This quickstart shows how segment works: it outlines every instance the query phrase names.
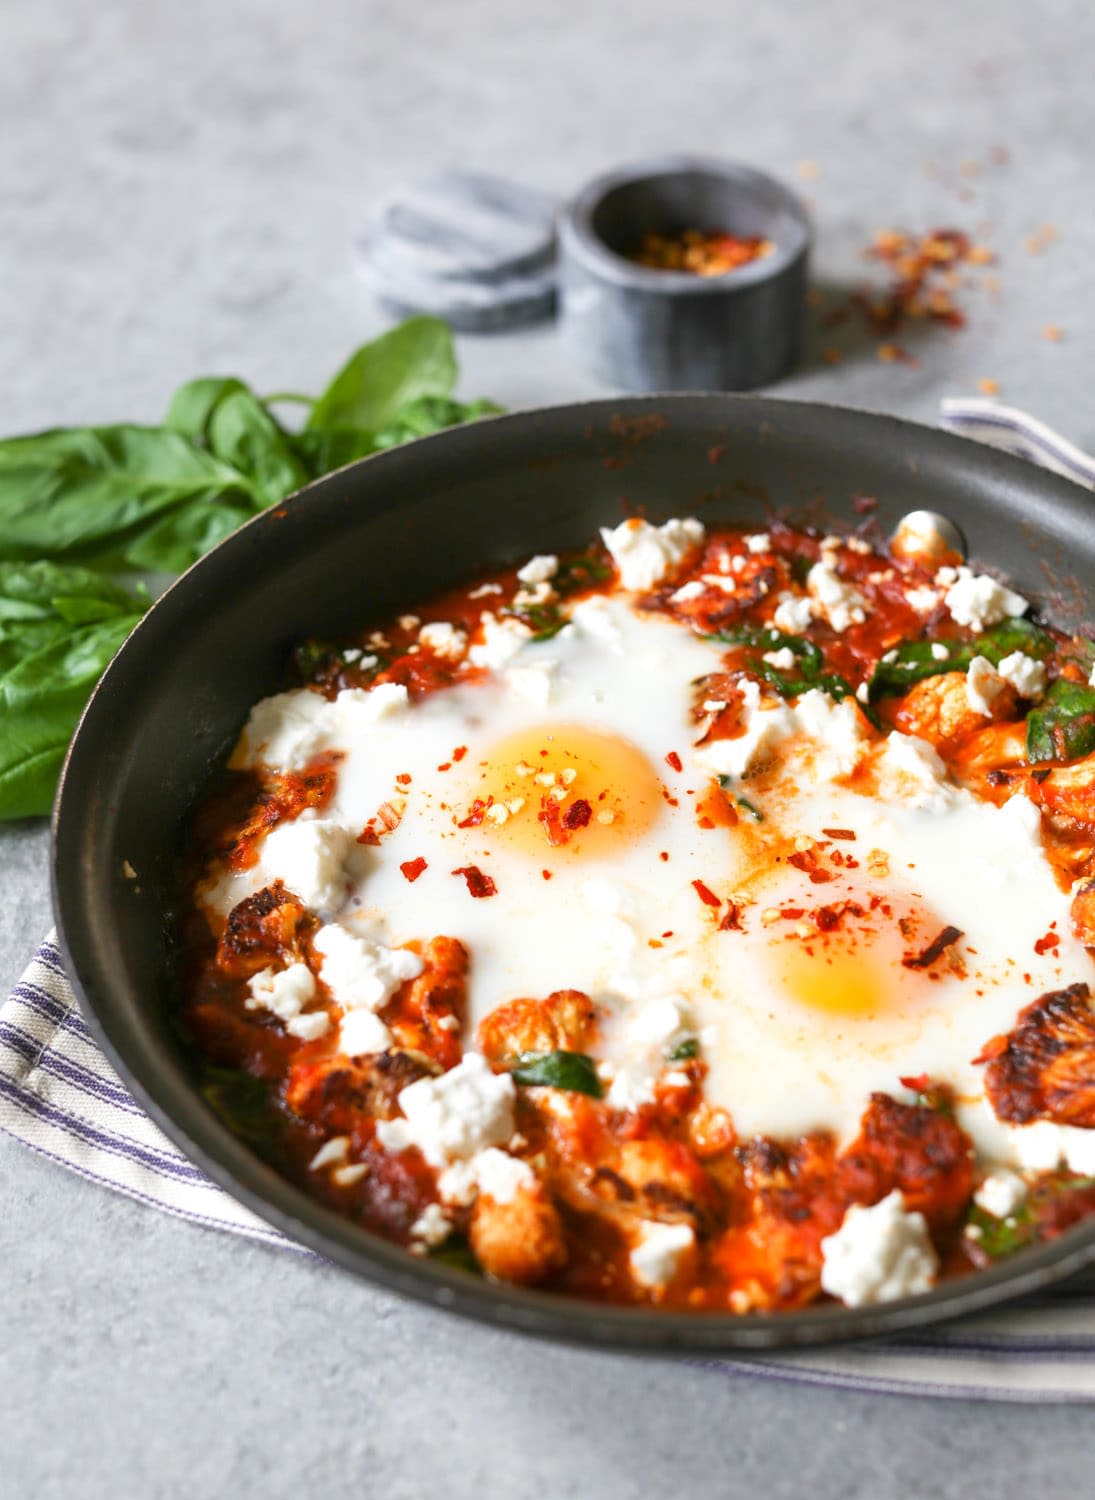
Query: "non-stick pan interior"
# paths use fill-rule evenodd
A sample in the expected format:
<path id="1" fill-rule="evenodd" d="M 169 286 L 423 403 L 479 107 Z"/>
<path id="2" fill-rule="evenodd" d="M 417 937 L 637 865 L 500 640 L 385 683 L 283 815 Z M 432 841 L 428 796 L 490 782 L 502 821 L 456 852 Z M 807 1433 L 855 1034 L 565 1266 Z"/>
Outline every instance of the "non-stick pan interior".
<path id="1" fill-rule="evenodd" d="M 136 1094 L 172 1138 L 215 1179 L 283 1230 L 336 1261 L 400 1291 L 525 1331 L 621 1346 L 701 1350 L 776 1346 L 883 1332 L 979 1306 L 1052 1281 L 1095 1259 L 1095 1225 L 1081 1226 L 1057 1242 L 921 1298 L 856 1312 L 834 1306 L 769 1317 L 694 1316 L 605 1308 L 503 1287 L 414 1259 L 308 1199 L 229 1134 L 197 1093 L 167 1021 L 172 987 L 169 905 L 173 869 L 188 811 L 256 700 L 280 687 L 289 647 L 302 636 L 346 633 L 488 568 L 585 541 L 597 528 L 638 510 L 655 520 L 685 514 L 758 523 L 777 511 L 823 524 L 875 518 L 885 531 L 907 510 L 926 507 L 947 513 L 963 528 L 974 556 L 1006 573 L 1066 625 L 1080 626 L 1095 567 L 1091 498 L 1061 478 L 955 438 L 886 417 L 749 397 L 681 396 L 577 405 L 493 419 L 396 449 L 333 474 L 246 526 L 191 569 L 148 614 L 105 675 L 73 742 L 55 812 L 53 871 L 55 904 L 66 960 L 89 1019 Z"/>

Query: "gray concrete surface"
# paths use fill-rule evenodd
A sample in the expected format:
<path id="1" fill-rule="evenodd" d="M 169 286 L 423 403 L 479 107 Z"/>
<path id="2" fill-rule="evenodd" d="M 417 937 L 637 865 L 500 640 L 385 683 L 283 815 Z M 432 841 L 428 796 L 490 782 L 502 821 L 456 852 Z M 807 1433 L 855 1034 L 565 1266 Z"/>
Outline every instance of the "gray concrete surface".
<path id="1" fill-rule="evenodd" d="M 381 319 L 354 278 L 349 240 L 371 201 L 390 184 L 450 162 L 516 174 L 561 194 L 611 164 L 661 150 L 700 149 L 743 157 L 799 183 L 816 206 L 819 281 L 845 287 L 860 274 L 859 250 L 879 225 L 966 225 L 999 250 L 999 293 L 968 292 L 969 328 L 918 342 L 919 366 L 881 364 L 870 341 L 841 334 L 850 357 L 829 367 L 818 354 L 836 335 L 816 332 L 805 368 L 780 391 L 932 419 L 942 394 L 973 394 L 982 377 L 1088 446 L 1095 444 L 1089 349 L 1095 329 L 1091 74 L 1095 13 L 1081 0 L 864 7 L 858 0 L 584 3 L 521 7 L 495 0 L 405 3 L 111 0 L 9 0 L 0 10 L 0 358 L 3 431 L 92 419 L 156 417 L 174 383 L 202 371 L 237 372 L 264 387 L 314 388 Z M 1021 1409 L 845 1395 L 525 1343 L 402 1304 L 334 1272 L 175 1222 L 89 1186 L 0 1137 L 0 1369 L 3 1500 L 181 1496 L 470 1497 L 761 1495 L 836 1500 L 1086 1492 L 1090 1418 L 1079 1408 Z M 547 329 L 461 342 L 465 389 L 518 407 L 599 393 Z M 48 920 L 45 829 L 29 824 L 1 832 L 0 986 L 15 979 Z M 1033 256 L 1022 241 L 1050 222 L 1061 237 Z M 1059 344 L 1039 336 L 1046 322 L 1063 328 Z"/>

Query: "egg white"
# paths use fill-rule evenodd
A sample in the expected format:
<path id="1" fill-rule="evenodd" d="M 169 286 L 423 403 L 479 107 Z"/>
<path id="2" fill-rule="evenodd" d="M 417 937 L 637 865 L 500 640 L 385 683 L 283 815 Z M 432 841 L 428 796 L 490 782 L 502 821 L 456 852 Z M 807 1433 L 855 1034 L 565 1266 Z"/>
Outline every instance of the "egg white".
<path id="1" fill-rule="evenodd" d="M 748 826 L 700 828 L 694 807 L 711 782 L 694 749 L 693 680 L 719 668 L 721 648 L 616 596 L 579 607 L 575 621 L 550 641 L 525 643 L 506 665 L 483 679 L 441 690 L 350 735 L 333 709 L 296 747 L 300 764 L 321 747 L 344 751 L 334 798 L 322 816 L 358 830 L 393 796 L 406 802 L 399 826 L 376 846 L 356 849 L 347 870 L 353 885 L 339 921 L 393 945 L 442 933 L 461 939 L 471 953 L 468 1036 L 487 1013 L 505 1000 L 569 987 L 587 992 L 605 1013 L 604 1047 L 610 1071 L 627 1068 L 637 1012 L 675 996 L 683 1025 L 701 1035 L 709 1101 L 728 1110 L 740 1135 L 791 1137 L 816 1128 L 851 1138 L 872 1090 L 899 1092 L 899 1076 L 924 1073 L 957 1089 L 960 1119 L 987 1157 L 1007 1158 L 1007 1136 L 983 1100 L 981 1071 L 970 1063 L 989 1037 L 1012 1026 L 1018 1010 L 1043 991 L 1095 975 L 1092 959 L 1068 932 L 1067 905 L 1026 818 L 955 791 L 945 812 L 877 801 L 791 766 L 766 812 L 789 837 L 839 827 L 857 836 L 839 846 L 860 860 L 825 886 L 785 862 L 757 876 Z M 652 825 L 636 837 L 627 831 L 596 858 L 567 857 L 544 842 L 522 851 L 487 825 L 460 829 L 493 746 L 521 731 L 568 724 L 621 738 L 640 750 L 663 783 L 665 796 Z M 961 929 L 967 975 L 933 978 L 900 964 L 900 942 L 891 932 L 862 961 L 883 963 L 880 1006 L 852 1016 L 803 1005 L 782 980 L 789 925 L 764 923 L 767 909 L 867 898 L 878 891 Z M 722 931 L 691 883 L 697 879 L 722 899 L 747 888 L 742 931 Z M 206 895 L 221 913 L 265 882 L 261 863 L 253 870 L 221 878 Z M 454 870 L 474 864 L 495 882 L 496 895 L 476 900 Z M 863 856 L 872 848 L 886 851 L 890 873 L 870 875 Z M 1055 922 L 1061 944 L 1040 957 L 1033 944 Z M 399 866 L 421 858 L 427 867 L 411 884 Z M 315 694 L 284 695 L 314 716 Z"/>

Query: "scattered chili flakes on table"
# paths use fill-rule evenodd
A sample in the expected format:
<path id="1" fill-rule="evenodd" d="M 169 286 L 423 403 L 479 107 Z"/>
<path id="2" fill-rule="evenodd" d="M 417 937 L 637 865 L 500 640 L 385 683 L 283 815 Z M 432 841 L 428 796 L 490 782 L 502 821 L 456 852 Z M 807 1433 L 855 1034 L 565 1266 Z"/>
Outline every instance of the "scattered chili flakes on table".
<path id="1" fill-rule="evenodd" d="M 772 241 L 761 237 L 740 237 L 721 230 L 708 231 L 690 228 L 670 233 L 646 233 L 637 248 L 628 253 L 627 258 L 634 263 L 650 269 L 689 273 L 706 277 L 723 275 L 773 253 L 775 246 Z"/>

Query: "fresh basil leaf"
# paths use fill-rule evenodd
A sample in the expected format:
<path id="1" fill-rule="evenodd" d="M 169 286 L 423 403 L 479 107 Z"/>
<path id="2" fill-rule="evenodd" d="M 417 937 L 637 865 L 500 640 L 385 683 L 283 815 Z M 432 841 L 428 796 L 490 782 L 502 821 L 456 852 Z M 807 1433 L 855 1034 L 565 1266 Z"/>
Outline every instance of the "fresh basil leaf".
<path id="1" fill-rule="evenodd" d="M 376 448 L 386 448 L 472 420 L 485 415 L 496 414 L 503 409 L 490 402 L 482 400 L 467 404 L 442 396 L 424 396 L 399 409 L 395 422 L 375 433 Z"/>
<path id="2" fill-rule="evenodd" d="M 449 397 L 456 380 L 457 368 L 450 329 L 443 321 L 426 315 L 411 318 L 356 351 L 314 403 L 305 430 L 340 429 L 364 429 L 376 433 L 399 422 L 401 410 L 423 397 Z"/>
<path id="3" fill-rule="evenodd" d="M 81 626 L 23 657 L 0 676 L 0 819 L 49 813 L 56 778 L 76 722 L 100 675 L 137 621 L 138 613 Z"/>
<path id="4" fill-rule="evenodd" d="M 211 415 L 208 427 L 208 442 L 214 455 L 247 476 L 254 484 L 259 508 L 278 503 L 306 483 L 309 475 L 293 448 L 289 437 L 267 410 L 249 390 L 241 389 L 227 394 L 218 402 Z"/>
<path id="5" fill-rule="evenodd" d="M 294 444 L 298 457 L 311 477 L 318 477 L 377 452 L 379 447 L 372 431 L 354 428 L 333 428 L 317 430 L 306 429 L 294 436 Z"/>
<path id="6" fill-rule="evenodd" d="M 0 621 L 12 619 L 45 619 L 56 613 L 59 599 L 99 600 L 120 610 L 132 609 L 132 598 L 123 587 L 91 569 L 71 564 L 57 564 L 47 561 L 0 563 Z"/>
<path id="7" fill-rule="evenodd" d="M 1069 761 L 1081 758 L 1095 751 L 1095 687 L 1058 678 L 1049 687 L 1040 704 L 1029 713 L 1027 720 L 1027 759 L 1033 763 Z"/>
<path id="8" fill-rule="evenodd" d="M 531 642 L 541 642 L 552 638 L 561 631 L 566 621 L 555 602 L 523 606 L 505 606 L 498 612 L 502 615 L 519 620 L 532 631 Z"/>
<path id="9" fill-rule="evenodd" d="M 1055 642 L 1049 634 L 1026 619 L 1010 619 L 1000 623 L 971 642 L 952 640 L 933 643 L 928 641 L 907 642 L 897 647 L 892 660 L 879 662 L 871 679 L 869 691 L 872 701 L 882 696 L 904 693 L 914 684 L 930 677 L 956 671 L 966 672 L 975 656 L 983 656 L 995 666 L 1017 650 L 1036 660 L 1046 661 L 1055 651 Z M 945 646 L 949 655 L 939 660 L 933 653 L 933 644 Z"/>
<path id="10" fill-rule="evenodd" d="M 208 429 L 213 413 L 224 399 L 232 394 L 249 392 L 245 383 L 234 377 L 202 377 L 186 383 L 177 390 L 171 400 L 165 420 L 165 425 L 200 446 L 209 446 Z"/>
<path id="11" fill-rule="evenodd" d="M 510 1073 L 516 1082 L 528 1086 L 547 1086 L 600 1098 L 603 1092 L 593 1059 L 585 1054 L 564 1050 L 543 1053 L 525 1053 L 519 1056 Z"/>
<path id="12" fill-rule="evenodd" d="M 675 1062 L 693 1059 L 698 1056 L 699 1048 L 698 1038 L 692 1037 L 681 1041 L 668 1053 L 668 1060 Z"/>
<path id="13" fill-rule="evenodd" d="M 90 550 L 144 527 L 179 505 L 199 501 L 213 504 L 227 495 L 247 501 L 253 493 L 246 477 L 169 429 L 118 426 L 55 431 L 0 441 L 0 559 L 59 558 L 76 551 Z"/>
<path id="14" fill-rule="evenodd" d="M 170 573 L 180 573 L 252 517 L 251 506 L 222 502 L 214 504 L 202 499 L 171 511 L 130 541 L 120 553 L 117 564 L 129 568 Z"/>

